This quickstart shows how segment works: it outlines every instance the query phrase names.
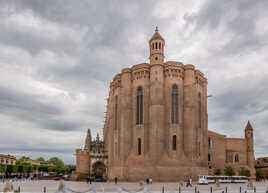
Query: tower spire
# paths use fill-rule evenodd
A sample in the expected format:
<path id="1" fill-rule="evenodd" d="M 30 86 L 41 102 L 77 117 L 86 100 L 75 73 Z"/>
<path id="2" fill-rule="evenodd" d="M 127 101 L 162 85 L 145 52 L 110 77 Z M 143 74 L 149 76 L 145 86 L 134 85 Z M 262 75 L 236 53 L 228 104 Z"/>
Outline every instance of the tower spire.
<path id="1" fill-rule="evenodd" d="M 152 37 L 149 41 L 150 55 L 150 63 L 153 64 L 162 64 L 164 60 L 164 50 L 165 42 L 164 38 L 160 35 L 158 27 L 156 25 L 155 32 Z"/>
<path id="2" fill-rule="evenodd" d="M 253 130 L 253 129 L 249 120 L 248 121 L 248 122 L 246 126 L 245 130 Z"/>
<path id="3" fill-rule="evenodd" d="M 91 142 L 91 133 L 90 129 L 88 129 L 86 138 L 85 143 L 84 149 L 87 150 L 91 149 L 90 148 Z"/>

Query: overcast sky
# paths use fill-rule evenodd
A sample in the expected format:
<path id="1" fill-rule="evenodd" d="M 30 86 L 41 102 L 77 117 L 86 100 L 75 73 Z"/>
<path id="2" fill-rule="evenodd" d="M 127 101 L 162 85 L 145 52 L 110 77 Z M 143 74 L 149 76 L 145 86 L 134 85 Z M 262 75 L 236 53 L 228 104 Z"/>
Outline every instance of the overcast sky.
<path id="1" fill-rule="evenodd" d="M 204 73 L 208 80 L 208 93 L 213 95 L 208 101 L 209 129 L 231 137 L 243 137 L 246 124 L 250 119 L 255 132 L 255 153 L 256 157 L 268 155 L 268 35 L 268 0 L 207 1 L 185 0 L 148 0 L 144 1 L 108 0 L 0 0 L 0 153 L 10 153 L 19 157 L 23 155 L 35 158 L 41 156 L 48 158 L 54 156 L 60 157 L 67 163 L 75 163 L 75 149 L 83 146 L 87 128 L 91 128 L 94 136 L 102 130 L 104 118 L 106 99 L 110 82 L 115 74 L 123 68 L 148 61 L 149 52 L 148 43 L 157 25 L 166 42 L 165 55 L 167 60 L 173 60 L 180 61 L 185 64 L 193 64 Z"/>

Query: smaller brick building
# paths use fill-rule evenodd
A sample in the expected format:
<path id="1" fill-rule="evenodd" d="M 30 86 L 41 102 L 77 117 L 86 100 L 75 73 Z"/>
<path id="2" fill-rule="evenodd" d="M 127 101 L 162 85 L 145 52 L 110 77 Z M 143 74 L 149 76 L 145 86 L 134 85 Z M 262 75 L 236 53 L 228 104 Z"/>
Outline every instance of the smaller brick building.
<path id="1" fill-rule="evenodd" d="M 248 122 L 245 129 L 245 138 L 228 138 L 224 135 L 219 134 L 208 130 L 208 157 L 209 175 L 213 175 L 216 169 L 220 169 L 224 173 L 225 166 L 231 166 L 235 171 L 238 176 L 240 170 L 243 168 L 250 170 L 251 174 L 255 176 L 254 161 L 253 136 L 253 129 L 249 121 Z"/>

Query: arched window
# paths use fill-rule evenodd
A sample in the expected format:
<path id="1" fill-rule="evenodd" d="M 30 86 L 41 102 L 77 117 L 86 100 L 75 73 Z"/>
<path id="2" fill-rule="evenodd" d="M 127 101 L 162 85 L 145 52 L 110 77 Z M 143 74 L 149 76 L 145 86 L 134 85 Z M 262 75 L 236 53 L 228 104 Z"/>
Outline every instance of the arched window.
<path id="1" fill-rule="evenodd" d="M 156 49 L 158 49 L 158 43 L 156 41 L 155 46 L 156 44 Z"/>
<path id="2" fill-rule="evenodd" d="M 114 110 L 115 116 L 114 117 L 115 119 L 114 122 L 115 120 L 114 124 L 116 130 L 117 128 L 117 123 L 118 119 L 117 121 L 118 117 L 117 114 L 118 116 L 118 97 L 116 94 L 115 99 L 115 109 Z"/>
<path id="3" fill-rule="evenodd" d="M 142 153 L 141 149 L 142 141 L 141 143 L 141 138 L 138 138 L 138 155 L 141 155 Z"/>
<path id="4" fill-rule="evenodd" d="M 212 155 L 208 154 L 208 159 L 209 163 L 211 160 L 211 156 Z"/>
<path id="5" fill-rule="evenodd" d="M 175 83 L 172 87 L 172 102 L 171 106 L 172 104 L 171 111 L 171 120 L 172 124 L 178 124 L 178 87 Z"/>
<path id="6" fill-rule="evenodd" d="M 176 135 L 173 135 L 172 140 L 172 150 L 176 150 L 177 143 L 176 139 Z"/>
<path id="7" fill-rule="evenodd" d="M 239 157 L 237 153 L 235 156 L 235 162 L 239 162 Z"/>
<path id="8" fill-rule="evenodd" d="M 199 91 L 198 96 L 198 128 L 201 128 L 201 94 Z"/>
<path id="9" fill-rule="evenodd" d="M 138 87 L 137 92 L 137 97 L 136 112 L 136 124 L 143 124 L 143 91 L 142 87 Z"/>
<path id="10" fill-rule="evenodd" d="M 159 43 L 159 49 L 161 49 L 161 43 Z"/>

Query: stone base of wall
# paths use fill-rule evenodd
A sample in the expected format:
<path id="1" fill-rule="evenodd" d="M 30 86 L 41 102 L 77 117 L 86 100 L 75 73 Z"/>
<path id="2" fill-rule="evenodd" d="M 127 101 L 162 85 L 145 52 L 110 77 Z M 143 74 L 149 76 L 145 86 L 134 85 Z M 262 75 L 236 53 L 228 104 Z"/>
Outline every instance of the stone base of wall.
<path id="1" fill-rule="evenodd" d="M 194 166 L 195 167 L 177 166 L 160 166 L 142 167 L 136 166 L 134 167 L 130 166 L 128 167 L 111 167 L 109 173 L 109 177 L 108 175 L 109 180 L 113 180 L 117 176 L 118 180 L 125 181 L 138 181 L 142 180 L 143 181 L 147 178 L 152 178 L 154 182 L 155 181 L 176 181 L 185 180 L 191 178 L 197 181 L 198 175 L 208 175 L 208 170 L 207 168 Z"/>

